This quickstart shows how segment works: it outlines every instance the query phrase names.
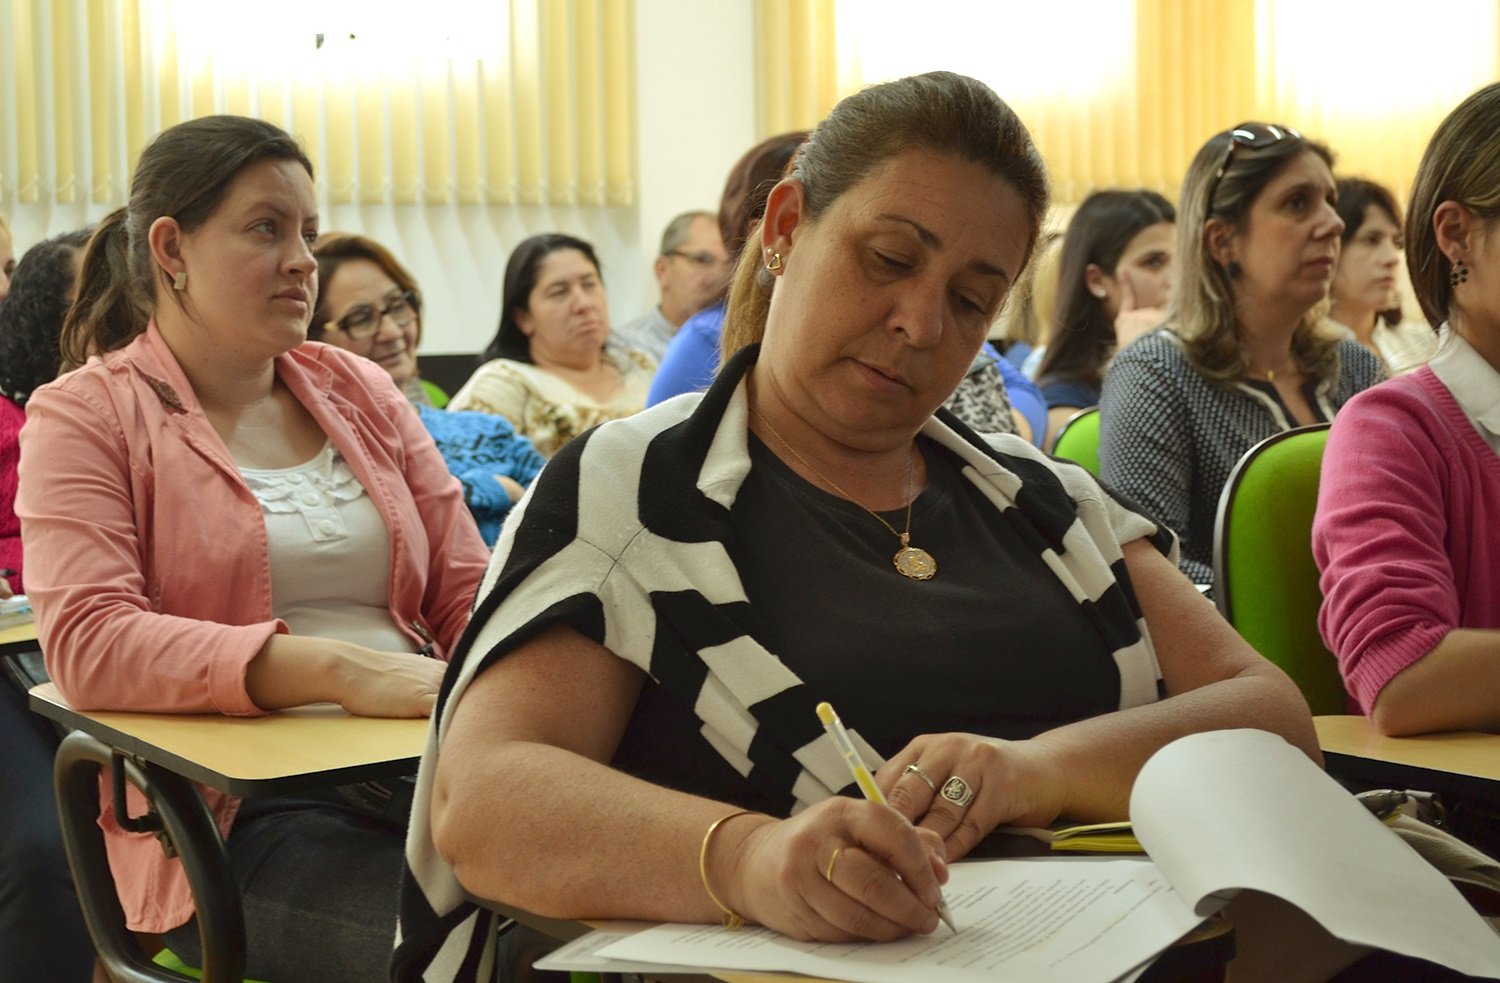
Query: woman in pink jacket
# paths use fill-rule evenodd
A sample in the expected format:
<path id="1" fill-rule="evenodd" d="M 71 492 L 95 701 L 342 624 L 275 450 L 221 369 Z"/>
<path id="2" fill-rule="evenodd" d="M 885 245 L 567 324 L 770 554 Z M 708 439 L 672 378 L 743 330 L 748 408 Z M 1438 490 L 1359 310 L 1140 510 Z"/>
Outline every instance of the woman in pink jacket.
<path id="1" fill-rule="evenodd" d="M 64 363 L 85 365 L 32 395 L 21 440 L 22 478 L 17 504 L 41 642 L 50 672 L 67 700 L 81 708 L 251 715 L 315 701 L 336 701 L 356 715 L 426 716 L 486 561 L 485 548 L 441 456 L 384 371 L 366 360 L 305 339 L 318 285 L 310 244 L 319 230 L 310 163 L 292 138 L 268 123 L 239 117 L 209 117 L 175 126 L 159 135 L 141 155 L 127 207 L 106 218 L 86 250 L 76 303 L 61 338 Z M 392 943 L 403 831 L 349 809 L 337 795 L 241 801 L 203 790 L 226 838 L 245 905 L 249 976 L 274 979 L 365 980 L 383 977 Z M 184 875 L 151 836 L 122 832 L 107 804 L 104 819 L 112 868 L 130 928 L 157 934 L 186 961 L 197 958 L 196 925 Z"/>

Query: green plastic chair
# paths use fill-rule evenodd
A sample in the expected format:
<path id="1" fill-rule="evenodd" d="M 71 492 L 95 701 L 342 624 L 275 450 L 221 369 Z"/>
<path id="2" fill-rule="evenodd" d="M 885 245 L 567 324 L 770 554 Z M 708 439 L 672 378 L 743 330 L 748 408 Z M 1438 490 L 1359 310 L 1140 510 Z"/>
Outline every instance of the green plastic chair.
<path id="1" fill-rule="evenodd" d="M 1067 421 L 1059 432 L 1052 449 L 1052 454 L 1056 457 L 1071 461 L 1083 467 L 1096 477 L 1100 474 L 1099 457 L 1100 423 L 1098 406 L 1081 410 Z"/>
<path id="2" fill-rule="evenodd" d="M 1333 654 L 1325 647 L 1316 624 L 1321 598 L 1318 570 L 1311 551 L 1311 533 L 1328 425 L 1321 424 L 1280 433 L 1257 444 L 1237 463 L 1220 497 L 1214 541 L 1215 602 L 1220 612 L 1257 651 L 1284 670 L 1301 689 L 1314 715 L 1348 713 L 1348 698 Z"/>

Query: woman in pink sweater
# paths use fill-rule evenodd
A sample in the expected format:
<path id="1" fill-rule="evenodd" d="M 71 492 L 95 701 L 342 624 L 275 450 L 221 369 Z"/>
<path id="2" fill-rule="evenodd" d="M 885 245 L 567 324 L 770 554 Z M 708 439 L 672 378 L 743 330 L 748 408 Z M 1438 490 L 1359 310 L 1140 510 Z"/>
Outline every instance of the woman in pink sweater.
<path id="1" fill-rule="evenodd" d="M 1439 126 L 1425 152 L 1408 206 L 1406 251 L 1413 287 L 1429 322 L 1446 337 L 1437 355 L 1419 371 L 1382 384 L 1352 400 L 1334 422 L 1325 455 L 1313 544 L 1324 600 L 1319 622 L 1326 642 L 1336 654 L 1348 689 L 1381 732 L 1392 735 L 1500 727 L 1500 483 L 1500 203 L 1500 84 L 1492 84 L 1465 99 Z"/>
<path id="2" fill-rule="evenodd" d="M 104 220 L 86 250 L 77 295 L 60 340 L 63 362 L 84 365 L 32 394 L 21 439 L 20 515 L 30 593 L 50 674 L 69 702 L 81 708 L 252 715 L 299 704 L 332 700 L 363 716 L 425 716 L 432 707 L 448 653 L 461 631 L 488 555 L 459 490 L 427 433 L 385 371 L 367 359 L 305 339 L 318 288 L 312 247 L 318 220 L 310 163 L 288 134 L 263 121 L 221 115 L 194 120 L 163 131 L 141 154 L 128 205 Z M 245 908 L 248 976 L 273 979 L 366 980 L 384 978 L 394 932 L 403 825 L 382 825 L 333 794 L 244 801 L 202 790 L 226 840 Z M 104 820 L 110 861 L 130 929 L 157 934 L 187 962 L 197 961 L 197 932 L 185 876 L 149 834 L 125 834 L 106 807 Z"/>

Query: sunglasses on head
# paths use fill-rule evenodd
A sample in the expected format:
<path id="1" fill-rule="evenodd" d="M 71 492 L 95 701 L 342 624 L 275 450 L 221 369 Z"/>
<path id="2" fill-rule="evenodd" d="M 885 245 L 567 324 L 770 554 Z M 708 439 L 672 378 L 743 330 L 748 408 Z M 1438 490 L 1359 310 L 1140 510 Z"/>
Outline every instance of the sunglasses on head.
<path id="1" fill-rule="evenodd" d="M 1237 149 L 1242 148 L 1257 150 L 1271 146 L 1285 139 L 1301 139 L 1301 134 L 1296 130 L 1288 127 L 1251 121 L 1242 123 L 1228 131 L 1229 139 L 1218 167 L 1210 184 L 1206 200 L 1209 212 L 1212 212 L 1212 202 L 1218 186 L 1228 168 Z"/>

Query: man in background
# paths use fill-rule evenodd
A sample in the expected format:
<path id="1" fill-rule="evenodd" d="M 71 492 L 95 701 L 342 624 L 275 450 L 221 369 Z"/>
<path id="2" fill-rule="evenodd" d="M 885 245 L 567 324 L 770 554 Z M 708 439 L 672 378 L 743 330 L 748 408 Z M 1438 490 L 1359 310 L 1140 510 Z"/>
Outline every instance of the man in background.
<path id="1" fill-rule="evenodd" d="M 642 315 L 612 330 L 611 337 L 616 344 L 643 352 L 659 363 L 670 340 L 687 318 L 711 304 L 723 294 L 730 272 L 730 261 L 721 239 L 716 215 L 705 211 L 689 211 L 678 215 L 670 221 L 663 232 L 660 250 L 653 267 L 660 289 L 660 304 Z"/>

